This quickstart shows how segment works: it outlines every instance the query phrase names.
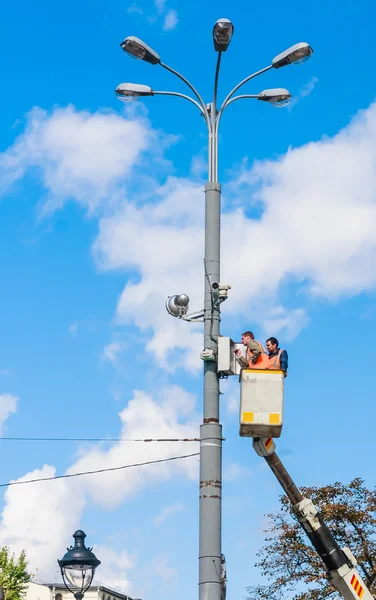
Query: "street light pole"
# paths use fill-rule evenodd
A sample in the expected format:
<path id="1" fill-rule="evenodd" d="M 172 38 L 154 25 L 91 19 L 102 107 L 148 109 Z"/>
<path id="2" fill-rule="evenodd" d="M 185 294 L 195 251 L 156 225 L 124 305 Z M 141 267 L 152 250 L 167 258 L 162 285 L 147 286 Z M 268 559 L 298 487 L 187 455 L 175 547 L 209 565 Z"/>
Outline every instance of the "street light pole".
<path id="1" fill-rule="evenodd" d="M 204 361 L 203 418 L 203 422 L 200 427 L 200 477 L 199 542 L 199 600 L 220 600 L 222 584 L 221 575 L 221 550 L 222 456 L 222 426 L 220 422 L 219 398 L 220 394 L 216 360 Z M 220 227 L 221 205 L 221 185 L 216 181 L 217 163 L 217 149 L 216 118 L 213 101 L 211 119 L 211 132 L 208 137 L 212 150 L 208 154 L 212 162 L 208 170 L 209 175 L 205 190 L 205 244 L 204 267 L 204 348 L 213 351 L 213 357 L 217 357 L 218 338 L 220 331 L 220 301 L 212 285 L 220 282 Z"/>
<path id="2" fill-rule="evenodd" d="M 222 580 L 222 550 L 221 546 L 222 528 L 222 427 L 220 420 L 219 399 L 220 395 L 217 368 L 218 340 L 220 333 L 220 319 L 221 289 L 230 287 L 220 285 L 220 247 L 221 187 L 218 181 L 218 128 L 223 112 L 227 106 L 237 100 L 251 98 L 269 102 L 277 106 L 286 104 L 292 96 L 283 88 L 265 90 L 259 94 L 234 96 L 235 92 L 247 82 L 269 70 L 305 60 L 312 54 L 312 48 L 305 42 L 297 44 L 277 56 L 269 66 L 248 76 L 233 88 L 217 111 L 217 96 L 219 75 L 222 53 L 227 50 L 233 33 L 233 24 L 227 19 L 219 19 L 215 25 L 213 31 L 214 46 L 218 55 L 214 81 L 213 101 L 207 106 L 198 92 L 184 76 L 162 62 L 158 54 L 140 39 L 132 36 L 125 39 L 121 44 L 122 49 L 132 56 L 154 65 L 158 64 L 182 80 L 195 95 L 196 99 L 181 93 L 168 91 L 155 91 L 144 85 L 124 83 L 116 88 L 119 99 L 128 100 L 143 96 L 163 95 L 180 97 L 189 101 L 198 107 L 207 124 L 208 136 L 208 180 L 205 186 L 205 241 L 204 264 L 204 305 L 203 314 L 186 315 L 189 299 L 185 294 L 169 298 L 166 304 L 167 311 L 173 316 L 196 322 L 203 316 L 204 328 L 204 350 L 201 354 L 204 364 L 203 407 L 203 422 L 200 427 L 200 490 L 199 513 L 199 600 L 222 600 L 225 594 L 225 584 Z"/>

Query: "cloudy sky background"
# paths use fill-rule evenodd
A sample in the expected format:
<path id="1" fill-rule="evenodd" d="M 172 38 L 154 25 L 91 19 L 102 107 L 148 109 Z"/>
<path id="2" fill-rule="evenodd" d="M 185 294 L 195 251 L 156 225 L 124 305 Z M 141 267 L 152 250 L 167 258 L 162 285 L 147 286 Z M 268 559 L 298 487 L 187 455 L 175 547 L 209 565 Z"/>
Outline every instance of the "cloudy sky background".
<path id="1" fill-rule="evenodd" d="M 214 61 L 210 31 L 217 17 L 226 16 L 235 23 L 235 36 L 223 61 L 221 95 L 246 75 L 269 64 L 274 55 L 298 41 L 309 41 L 316 53 L 306 65 L 273 71 L 243 89 L 252 94 L 269 87 L 287 87 L 295 98 L 289 109 L 277 110 L 262 103 L 240 102 L 229 108 L 220 126 L 220 180 L 223 186 L 222 280 L 231 284 L 230 298 L 223 307 L 222 333 L 236 339 L 249 326 L 261 340 L 276 334 L 290 353 L 291 368 L 287 382 L 285 428 L 277 447 L 299 485 L 315 485 L 362 476 L 373 486 L 373 420 L 375 416 L 372 361 L 375 312 L 376 108 L 372 71 L 374 6 L 369 2 L 315 3 L 291 14 L 274 0 L 266 8 L 241 2 L 229 11 L 224 1 L 205 9 L 195 1 L 181 5 L 170 0 L 126 3 L 114 0 L 74 3 L 70 0 L 60 7 L 22 2 L 7 6 L 0 28 L 0 66 L 2 74 L 0 156 L 0 246 L 1 260 L 0 435 L 17 437 L 144 438 L 197 437 L 201 415 L 201 328 L 171 319 L 163 308 L 166 295 L 183 292 L 190 294 L 192 310 L 202 308 L 203 209 L 206 151 L 205 125 L 193 107 L 176 99 L 158 97 L 125 106 L 117 102 L 113 90 L 122 81 L 141 82 L 158 89 L 187 90 L 160 68 L 128 59 L 118 46 L 126 35 L 137 35 L 159 51 L 164 61 L 188 75 L 209 102 Z M 102 562 L 97 580 L 141 598 L 189 598 L 197 593 L 198 462 L 196 458 L 87 477 L 3 488 L 0 541 L 16 551 L 26 548 L 37 581 L 59 580 L 55 559 L 61 556 L 75 528 L 83 528 Z M 279 487 L 247 441 L 238 437 L 238 382 L 233 379 L 220 384 L 224 435 L 224 542 L 231 598 L 243 598 L 246 587 L 260 580 L 253 566 L 265 523 L 264 514 L 278 506 Z M 197 443 L 92 443 L 1 441 L 1 483 L 110 467 L 198 452 Z"/>

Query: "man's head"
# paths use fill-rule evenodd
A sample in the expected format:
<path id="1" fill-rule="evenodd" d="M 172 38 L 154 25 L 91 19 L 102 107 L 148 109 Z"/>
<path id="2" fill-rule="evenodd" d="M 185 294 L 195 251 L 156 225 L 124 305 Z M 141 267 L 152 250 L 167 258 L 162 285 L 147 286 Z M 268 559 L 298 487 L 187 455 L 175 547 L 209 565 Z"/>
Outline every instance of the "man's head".
<path id="1" fill-rule="evenodd" d="M 277 338 L 273 337 L 271 337 L 267 339 L 266 343 L 266 347 L 269 353 L 270 354 L 271 354 L 276 351 L 279 345 Z"/>
<path id="2" fill-rule="evenodd" d="M 242 342 L 244 346 L 248 346 L 248 344 L 250 340 L 254 340 L 254 336 L 253 332 L 249 331 L 245 331 L 247 332 L 242 333 Z"/>

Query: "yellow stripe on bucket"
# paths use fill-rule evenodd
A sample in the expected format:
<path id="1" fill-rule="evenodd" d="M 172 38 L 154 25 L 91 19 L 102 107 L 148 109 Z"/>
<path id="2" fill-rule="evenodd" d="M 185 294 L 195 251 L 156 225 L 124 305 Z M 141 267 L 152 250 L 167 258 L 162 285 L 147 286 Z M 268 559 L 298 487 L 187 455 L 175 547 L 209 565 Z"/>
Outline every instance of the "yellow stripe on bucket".
<path id="1" fill-rule="evenodd" d="M 279 425 L 280 423 L 280 414 L 278 413 L 270 413 L 269 416 L 269 423 L 275 425 Z"/>
<path id="2" fill-rule="evenodd" d="M 242 422 L 245 423 L 253 423 L 254 421 L 254 412 L 243 412 L 242 415 Z"/>

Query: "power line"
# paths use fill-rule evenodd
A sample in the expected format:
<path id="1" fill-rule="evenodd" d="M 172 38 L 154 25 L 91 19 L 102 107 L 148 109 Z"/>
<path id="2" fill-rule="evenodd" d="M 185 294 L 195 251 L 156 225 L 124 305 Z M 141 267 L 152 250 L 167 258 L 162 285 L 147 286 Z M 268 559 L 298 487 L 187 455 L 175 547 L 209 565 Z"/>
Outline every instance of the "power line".
<path id="1" fill-rule="evenodd" d="M 44 437 L 0 437 L 0 441 L 4 440 L 5 441 L 64 441 L 87 442 L 198 442 L 201 440 L 198 438 L 149 438 L 143 439 L 121 438 L 73 438 L 59 437 L 55 438 L 51 437 L 48 438 Z"/>
<path id="2" fill-rule="evenodd" d="M 33 480 L 20 481 L 10 482 L 4 484 L 0 484 L 0 488 L 5 487 L 24 484 L 34 483 L 44 481 L 48 481 L 67 478 L 71 478 L 85 475 L 89 475 L 106 472 L 121 470 L 129 468 L 137 467 L 160 463 L 177 460 L 184 459 L 191 457 L 198 456 L 200 453 L 192 453 L 192 454 L 170 457 L 163 459 L 149 461 L 116 467 L 101 469 L 70 474 L 61 475 L 50 477 L 33 479 Z"/>

